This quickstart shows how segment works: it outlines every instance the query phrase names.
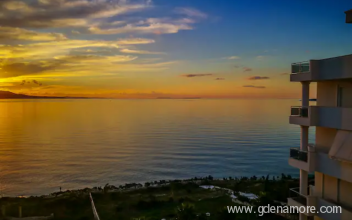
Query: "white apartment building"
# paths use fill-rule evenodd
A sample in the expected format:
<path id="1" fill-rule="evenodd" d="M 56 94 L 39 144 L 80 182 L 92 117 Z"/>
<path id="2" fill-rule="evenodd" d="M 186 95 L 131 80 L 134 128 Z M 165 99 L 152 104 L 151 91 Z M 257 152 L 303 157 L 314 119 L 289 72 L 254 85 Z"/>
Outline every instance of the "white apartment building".
<path id="1" fill-rule="evenodd" d="M 352 220 L 352 54 L 344 56 L 292 64 L 292 73 L 290 76 L 290 82 L 300 82 L 302 85 L 302 103 L 300 107 L 291 107 L 291 115 L 289 119 L 290 124 L 300 125 L 301 129 L 301 137 L 300 148 L 290 150 L 289 164 L 294 167 L 300 169 L 300 185 L 299 189 L 292 189 L 290 197 L 288 199 L 288 205 L 297 206 L 315 206 L 318 212 L 322 206 L 342 206 L 342 213 L 310 213 L 300 214 L 299 219 Z M 310 106 L 309 97 L 310 82 L 317 82 L 317 99 L 316 106 Z M 309 127 L 314 126 L 316 130 L 316 140 L 314 144 L 309 144 Z M 315 186 L 308 186 L 308 173 L 315 173 Z M 352 10 L 346 12 L 346 23 L 352 23 Z"/>

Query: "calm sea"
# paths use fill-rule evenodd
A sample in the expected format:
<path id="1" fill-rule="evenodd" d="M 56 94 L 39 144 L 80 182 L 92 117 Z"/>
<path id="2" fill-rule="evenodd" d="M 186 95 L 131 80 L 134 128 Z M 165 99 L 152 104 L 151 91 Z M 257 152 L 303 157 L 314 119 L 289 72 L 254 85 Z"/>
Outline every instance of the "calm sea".
<path id="1" fill-rule="evenodd" d="M 0 100 L 0 194 L 9 196 L 20 195 L 37 195 L 46 194 L 63 189 L 78 189 L 86 187 L 102 186 L 107 183 L 117 185 L 126 183 L 151 181 L 165 179 L 179 179 L 211 175 L 218 178 L 231 176 L 276 175 L 283 173 L 297 175 L 299 171 L 288 166 L 289 147 L 299 147 L 300 127 L 287 123 L 291 105 L 300 105 L 298 100 L 279 99 L 273 100 L 254 99 L 248 100 L 235 99 L 237 100 L 15 100 Z M 310 142 L 314 142 L 314 130 L 310 129 Z"/>

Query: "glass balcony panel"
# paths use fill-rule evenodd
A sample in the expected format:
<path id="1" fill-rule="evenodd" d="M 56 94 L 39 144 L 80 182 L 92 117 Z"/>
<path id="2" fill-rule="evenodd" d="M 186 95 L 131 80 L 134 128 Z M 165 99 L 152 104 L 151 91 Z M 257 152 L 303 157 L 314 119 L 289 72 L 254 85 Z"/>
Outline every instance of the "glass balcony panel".
<path id="1" fill-rule="evenodd" d="M 310 70 L 310 63 L 308 62 L 302 62 L 298 63 L 293 63 L 291 66 L 292 74 L 296 74 L 300 73 L 309 72 Z"/>
<path id="2" fill-rule="evenodd" d="M 309 113 L 309 109 L 305 107 L 298 106 L 295 106 L 291 107 L 291 116 L 297 116 L 304 117 L 308 117 Z"/>
<path id="3" fill-rule="evenodd" d="M 290 158 L 291 158 L 302 161 L 307 162 L 308 162 L 308 153 L 307 151 L 303 151 L 298 148 L 291 148 L 290 151 Z"/>
<path id="4" fill-rule="evenodd" d="M 307 206 L 307 196 L 302 195 L 299 191 L 300 191 L 300 188 L 292 188 L 294 189 L 290 189 L 289 194 L 289 198 L 290 198 L 301 204 L 305 206 Z"/>

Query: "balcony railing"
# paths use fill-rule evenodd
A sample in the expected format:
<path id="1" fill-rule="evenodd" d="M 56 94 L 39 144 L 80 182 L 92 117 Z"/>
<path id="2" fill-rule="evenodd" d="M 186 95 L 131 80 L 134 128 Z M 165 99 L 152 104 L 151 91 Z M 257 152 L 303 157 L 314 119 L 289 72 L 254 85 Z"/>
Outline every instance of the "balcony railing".
<path id="1" fill-rule="evenodd" d="M 307 197 L 303 195 L 299 192 L 299 188 L 292 188 L 294 189 L 290 189 L 289 195 L 289 199 L 290 198 L 301 204 L 305 206 L 307 206 Z"/>
<path id="2" fill-rule="evenodd" d="M 308 162 L 308 153 L 307 151 L 303 151 L 298 148 L 291 148 L 290 151 L 290 158 L 291 158 L 305 162 Z"/>
<path id="3" fill-rule="evenodd" d="M 291 64 L 291 70 L 292 74 L 294 74 L 308 72 L 310 71 L 310 65 L 309 61 L 307 61 L 303 62 L 295 63 Z"/>
<path id="4" fill-rule="evenodd" d="M 300 193 L 300 189 L 299 187 L 297 188 L 291 188 L 289 194 L 289 198 L 290 198 L 301 204 L 305 206 L 307 206 L 307 199 L 308 195 L 310 195 L 313 193 L 309 191 L 311 187 L 308 187 L 307 190 L 307 195 L 304 195 Z"/>
<path id="5" fill-rule="evenodd" d="M 306 107 L 296 106 L 292 106 L 291 109 L 291 116 L 297 116 L 304 117 L 308 117 L 308 108 Z"/>

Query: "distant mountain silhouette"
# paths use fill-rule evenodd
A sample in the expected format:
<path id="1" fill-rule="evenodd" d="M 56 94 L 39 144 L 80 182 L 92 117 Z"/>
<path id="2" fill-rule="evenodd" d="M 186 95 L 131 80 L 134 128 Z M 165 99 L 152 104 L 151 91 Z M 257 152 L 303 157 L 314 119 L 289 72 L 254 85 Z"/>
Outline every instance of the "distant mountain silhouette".
<path id="1" fill-rule="evenodd" d="M 21 99 L 30 98 L 36 98 L 38 97 L 32 96 L 30 96 L 21 94 L 17 94 L 7 91 L 0 91 L 0 99 L 13 99 L 17 98 Z"/>
<path id="2" fill-rule="evenodd" d="M 202 99 L 199 97 L 187 97 L 179 98 L 165 97 L 158 97 L 155 99 Z"/>
<path id="3" fill-rule="evenodd" d="M 59 97 L 41 96 L 31 96 L 22 94 L 18 94 L 7 91 L 0 91 L 0 99 L 59 99 L 68 98 L 72 99 L 77 98 L 81 98 L 79 97 Z"/>

